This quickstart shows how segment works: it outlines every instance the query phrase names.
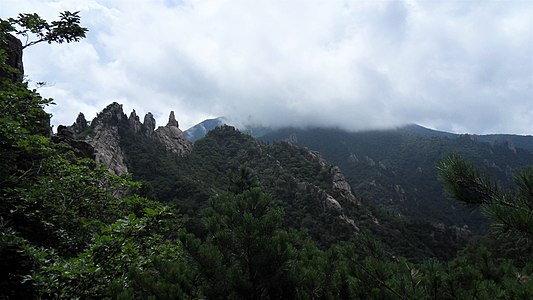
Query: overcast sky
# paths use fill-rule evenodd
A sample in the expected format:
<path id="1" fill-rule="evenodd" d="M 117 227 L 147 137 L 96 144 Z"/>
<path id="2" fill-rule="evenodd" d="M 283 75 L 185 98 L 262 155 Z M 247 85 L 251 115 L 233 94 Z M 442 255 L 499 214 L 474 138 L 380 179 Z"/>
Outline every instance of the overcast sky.
<path id="1" fill-rule="evenodd" d="M 122 104 L 127 115 L 134 108 L 141 117 L 148 111 L 152 112 L 160 125 L 165 125 L 170 110 L 174 110 L 181 128 L 185 129 L 207 118 L 224 116 L 237 122 L 267 125 L 293 125 L 336 126 L 353 130 L 388 127 L 406 123 L 416 123 L 436 129 L 456 132 L 533 134 L 533 1 L 415 1 L 353 1 L 195 0 L 106 1 L 100 0 L 0 0 L 0 19 L 24 12 L 36 12 L 49 21 L 56 19 L 61 10 L 80 11 L 83 26 L 89 29 L 87 38 L 80 43 L 56 45 L 38 44 L 24 51 L 25 72 L 33 82 L 46 81 L 49 86 L 39 89 L 42 95 L 54 98 L 57 105 L 50 108 L 54 125 L 72 123 L 80 110 L 90 120 L 113 100 Z"/>

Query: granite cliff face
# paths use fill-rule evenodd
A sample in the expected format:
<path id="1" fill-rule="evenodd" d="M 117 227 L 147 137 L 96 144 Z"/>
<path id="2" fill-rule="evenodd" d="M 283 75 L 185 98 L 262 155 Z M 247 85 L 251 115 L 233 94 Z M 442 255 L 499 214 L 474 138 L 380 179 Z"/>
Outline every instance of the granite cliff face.
<path id="1" fill-rule="evenodd" d="M 292 143 L 283 141 L 276 145 L 265 145 L 247 135 L 240 136 L 236 134 L 232 136 L 242 145 L 248 144 L 248 147 L 229 153 L 220 154 L 216 148 L 212 146 L 213 155 L 225 157 L 232 161 L 232 155 L 239 155 L 243 153 L 254 153 L 238 159 L 255 170 L 262 185 L 271 192 L 274 197 L 285 202 L 289 218 L 296 220 L 301 220 L 302 216 L 312 216 L 313 220 L 306 225 L 310 228 L 315 228 L 317 220 L 328 216 L 328 229 L 323 229 L 330 232 L 322 236 L 315 236 L 322 244 L 327 244 L 333 241 L 331 237 L 347 239 L 360 233 L 361 227 L 358 218 L 363 214 L 365 219 L 376 220 L 371 212 L 361 205 L 361 200 L 354 195 L 350 186 L 338 167 L 332 165 L 324 159 L 319 153 L 293 145 Z M 211 137 L 221 135 L 227 137 L 223 141 L 231 139 L 229 126 L 222 126 L 207 136 Z M 195 149 L 206 146 L 200 143 Z"/>
<path id="2" fill-rule="evenodd" d="M 122 105 L 116 103 L 113 103 L 100 112 L 90 125 L 91 134 L 84 137 L 86 141 L 94 147 L 96 155 L 96 160 L 107 165 L 111 171 L 117 174 L 122 174 L 128 171 L 125 161 L 125 153 L 121 146 L 119 132 L 119 127 L 125 119 L 125 116 L 122 110 Z M 75 128 L 83 128 L 84 124 L 77 123 L 80 119 L 82 121 L 86 119 L 80 114 L 72 127 Z M 79 133 L 83 132 L 75 132 Z"/>
<path id="3" fill-rule="evenodd" d="M 328 173 L 332 174 L 332 186 L 333 190 L 337 193 L 343 198 L 351 203 L 357 205 L 361 205 L 360 201 L 355 197 L 353 193 L 350 185 L 347 181 L 345 177 L 338 166 L 331 165 L 328 161 L 325 160 L 319 152 L 310 150 L 306 148 L 301 149 L 309 159 L 315 161 L 323 167 L 328 169 Z"/>
<path id="4" fill-rule="evenodd" d="M 75 122 L 70 128 L 74 133 L 75 138 L 80 139 L 85 141 L 94 147 L 96 160 L 107 165 L 111 171 L 117 174 L 122 174 L 128 172 L 128 155 L 123 142 L 126 136 L 134 136 L 141 139 L 148 139 L 163 146 L 168 151 L 174 153 L 179 156 L 184 156 L 190 153 L 192 149 L 192 144 L 185 139 L 182 132 L 179 128 L 173 112 L 170 113 L 169 121 L 167 125 L 155 129 L 156 125 L 156 121 L 151 113 L 147 113 L 142 124 L 134 109 L 128 118 L 124 113 L 122 105 L 115 102 L 108 106 L 89 124 L 82 113 L 79 114 Z"/>
<path id="5" fill-rule="evenodd" d="M 301 153 L 311 161 L 313 161 L 319 165 L 331 175 L 331 191 L 329 192 L 315 185 L 308 182 L 302 182 L 298 183 L 298 188 L 308 193 L 315 194 L 317 203 L 320 203 L 324 211 L 329 210 L 334 211 L 338 219 L 352 227 L 355 233 L 361 231 L 360 230 L 353 219 L 346 214 L 344 207 L 349 206 L 360 206 L 361 204 L 360 200 L 355 197 L 350 185 L 346 180 L 340 169 L 336 166 L 332 165 L 323 158 L 318 152 L 310 150 L 306 148 L 300 148 L 288 142 L 286 142 L 290 148 Z M 369 216 L 374 219 L 374 218 L 369 212 Z"/>
<path id="6" fill-rule="evenodd" d="M 162 143 L 169 152 L 175 153 L 180 156 L 184 156 L 191 152 L 192 148 L 192 143 L 186 140 L 182 131 L 178 127 L 178 123 L 175 118 L 174 112 L 171 111 L 167 125 L 158 127 L 155 131 L 155 136 L 157 140 Z"/>
<path id="7" fill-rule="evenodd" d="M 23 47 L 21 41 L 14 36 L 10 34 L 0 35 L 0 48 L 6 50 L 6 64 L 13 68 L 15 72 L 11 72 L 1 69 L 0 70 L 0 78 L 8 78 L 14 82 L 18 81 L 22 81 L 24 74 L 22 55 L 23 55 Z"/>
<path id="8" fill-rule="evenodd" d="M 71 146 L 75 154 L 80 157 L 96 159 L 96 155 L 94 147 L 85 141 L 81 140 L 75 138 L 74 130 L 68 126 L 59 125 L 57 129 L 57 134 L 51 136 L 52 141 L 58 143 L 65 143 Z"/>

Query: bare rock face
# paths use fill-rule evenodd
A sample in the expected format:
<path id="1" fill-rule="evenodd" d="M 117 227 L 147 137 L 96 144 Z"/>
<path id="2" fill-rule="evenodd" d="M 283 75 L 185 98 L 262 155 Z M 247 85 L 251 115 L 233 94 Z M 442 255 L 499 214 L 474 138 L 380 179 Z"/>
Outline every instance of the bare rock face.
<path id="1" fill-rule="evenodd" d="M 316 195 L 315 202 L 321 206 L 322 210 L 332 212 L 342 222 L 353 228 L 356 233 L 360 231 L 355 221 L 346 215 L 345 210 L 346 206 L 361 206 L 361 201 L 353 193 L 350 185 L 346 180 L 339 167 L 332 165 L 322 157 L 320 153 L 306 148 L 301 148 L 293 145 L 290 141 L 286 141 L 287 145 L 297 151 L 298 151 L 310 160 L 315 162 L 323 169 L 327 171 L 331 176 L 331 184 L 330 188 L 326 190 L 311 183 L 307 182 L 298 182 L 298 189 L 307 194 L 311 194 Z M 374 219 L 374 217 L 368 212 L 369 216 Z"/>
<path id="2" fill-rule="evenodd" d="M 125 153 L 120 144 L 119 126 L 126 117 L 122 109 L 122 105 L 115 102 L 108 106 L 100 113 L 96 117 L 91 124 L 93 131 L 92 135 L 86 136 L 86 141 L 94 147 L 96 154 L 96 161 L 106 164 L 111 171 L 116 174 L 128 173 L 128 169 L 125 160 Z"/>
<path id="3" fill-rule="evenodd" d="M 298 189 L 303 192 L 307 194 L 315 195 L 315 202 L 319 204 L 324 212 L 329 211 L 331 212 L 342 222 L 349 225 L 356 233 L 360 231 L 354 220 L 350 218 L 346 215 L 343 207 L 340 202 L 346 201 L 346 199 L 342 199 L 343 196 L 335 198 L 330 194 L 326 191 L 319 187 L 308 182 L 298 182 Z M 352 194 L 351 196 L 355 198 Z"/>
<path id="4" fill-rule="evenodd" d="M 152 113 L 148 112 L 145 116 L 142 128 L 143 128 L 143 132 L 144 134 L 149 136 L 152 135 L 156 126 L 156 122 L 154 117 L 153 117 Z"/>
<path id="5" fill-rule="evenodd" d="M 350 185 L 345 178 L 339 167 L 330 165 L 321 155 L 319 152 L 313 151 L 306 148 L 301 149 L 307 157 L 317 162 L 321 166 L 328 169 L 328 171 L 332 176 L 332 186 L 334 191 L 348 201 L 357 205 L 360 205 L 360 200 L 355 197 L 353 193 Z"/>
<path id="6" fill-rule="evenodd" d="M 128 119 L 130 127 L 135 133 L 139 133 L 141 130 L 143 124 L 141 123 L 139 118 L 136 113 L 134 109 L 130 114 L 129 118 Z"/>
<path id="7" fill-rule="evenodd" d="M 179 127 L 179 125 L 175 118 L 174 111 L 171 111 L 170 113 L 169 120 L 167 126 L 170 127 Z"/>
<path id="8" fill-rule="evenodd" d="M 118 127 L 114 127 L 103 130 L 96 130 L 96 133 L 93 139 L 89 140 L 95 149 L 96 153 L 96 160 L 107 165 L 110 170 L 111 171 L 116 174 L 123 174 L 128 172 L 127 166 L 125 162 L 125 154 L 123 150 L 120 145 L 120 142 L 118 138 Z"/>
<path id="9" fill-rule="evenodd" d="M 95 159 L 95 151 L 92 145 L 91 145 L 85 141 L 80 140 L 75 138 L 75 133 L 73 127 L 69 127 L 61 125 L 59 125 L 57 129 L 57 134 L 51 137 L 52 141 L 58 143 L 65 143 L 71 146 L 74 150 L 75 154 L 80 157 L 89 158 Z"/>
<path id="10" fill-rule="evenodd" d="M 74 139 L 74 132 L 72 127 L 69 127 L 71 128 L 61 125 L 59 125 L 57 130 L 57 134 L 56 136 L 62 139 L 66 140 L 70 140 Z"/>
<path id="11" fill-rule="evenodd" d="M 183 156 L 189 154 L 192 150 L 192 143 L 185 139 L 183 132 L 178 128 L 178 123 L 175 119 L 174 112 L 172 111 L 169 117 L 169 121 L 167 125 L 163 127 L 161 125 L 155 132 L 155 136 L 165 147 L 169 151 L 178 155 Z"/>
<path id="12" fill-rule="evenodd" d="M 80 133 L 87 129 L 88 125 L 88 124 L 83 113 L 80 112 L 75 122 L 71 127 L 75 134 L 76 133 Z M 59 133 L 59 127 L 58 129 L 58 135 Z"/>
<path id="13" fill-rule="evenodd" d="M 7 78 L 14 82 L 21 82 L 23 79 L 24 73 L 22 56 L 23 54 L 23 48 L 22 44 L 20 40 L 14 36 L 10 34 L 6 34 L 4 35 L 0 35 L 0 48 L 6 52 L 6 64 L 12 67 L 17 71 L 14 73 L 10 72 L 0 69 L 0 78 Z"/>
<path id="14" fill-rule="evenodd" d="M 105 108 L 89 125 L 84 116 L 81 112 L 74 124 L 68 129 L 74 132 L 75 139 L 82 139 L 94 148 L 96 160 L 108 166 L 109 169 L 116 174 L 122 174 L 128 172 L 127 160 L 128 161 L 127 149 L 124 149 L 124 141 L 131 143 L 131 139 L 149 139 L 149 143 L 158 143 L 164 146 L 167 151 L 182 156 L 189 154 L 192 150 L 192 143 L 184 139 L 183 133 L 178 127 L 178 123 L 175 118 L 174 112 L 170 113 L 168 124 L 155 130 L 156 126 L 156 122 L 154 116 L 150 112 L 145 115 L 143 124 L 139 118 L 134 109 L 128 118 L 124 113 L 122 105 L 115 102 Z"/>
<path id="15" fill-rule="evenodd" d="M 117 126 L 122 120 L 126 118 L 126 116 L 123 111 L 122 105 L 115 102 L 109 105 L 101 112 L 97 116 L 92 122 L 98 125 L 106 125 Z"/>
<path id="16" fill-rule="evenodd" d="M 351 202 L 357 205 L 361 205 L 360 200 L 355 197 L 353 193 L 350 185 L 345 178 L 339 167 L 335 166 L 331 166 L 330 172 L 333 176 L 332 185 L 333 185 L 333 189 L 343 196 L 346 200 Z"/>

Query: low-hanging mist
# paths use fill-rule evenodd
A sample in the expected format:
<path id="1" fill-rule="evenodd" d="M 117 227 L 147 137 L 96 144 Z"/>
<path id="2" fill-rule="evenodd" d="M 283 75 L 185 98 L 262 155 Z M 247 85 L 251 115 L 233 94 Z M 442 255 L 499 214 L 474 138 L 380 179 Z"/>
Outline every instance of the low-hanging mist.
<path id="1" fill-rule="evenodd" d="M 531 54 L 533 50 L 533 4 L 528 1 L 429 1 L 315 1 L 139 1 L 134 4 L 121 1 L 3 1 L 0 17 L 14 16 L 20 12 L 36 12 L 48 19 L 55 19 L 59 10 L 80 11 L 84 25 L 89 28 L 88 38 L 77 45 L 36 46 L 26 50 L 27 73 L 32 81 L 46 81 L 49 86 L 39 90 L 43 95 L 54 98 L 58 105 L 48 109 L 54 115 L 53 124 L 71 124 L 78 111 L 82 111 L 90 118 L 112 101 L 123 103 L 126 112 L 134 108 L 141 114 L 151 111 L 162 126 L 169 110 L 174 110 L 181 127 L 185 129 L 209 117 L 224 116 L 237 122 L 267 125 L 334 126 L 352 130 L 388 127 L 412 122 L 452 132 L 531 134 L 533 129 L 533 95 Z"/>

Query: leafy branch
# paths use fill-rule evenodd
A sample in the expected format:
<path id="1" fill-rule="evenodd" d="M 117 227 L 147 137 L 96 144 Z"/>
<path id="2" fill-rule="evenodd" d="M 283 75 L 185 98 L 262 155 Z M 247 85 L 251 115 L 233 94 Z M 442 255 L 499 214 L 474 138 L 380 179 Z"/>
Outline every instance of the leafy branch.
<path id="1" fill-rule="evenodd" d="M 60 19 L 56 21 L 48 22 L 35 13 L 30 13 L 20 14 L 15 18 L 9 18 L 5 20 L 0 19 L 0 33 L 12 33 L 21 36 L 25 39 L 23 49 L 42 42 L 50 43 L 55 42 L 60 44 L 63 43 L 77 42 L 86 37 L 87 28 L 81 27 L 79 12 L 73 12 L 65 11 L 60 14 Z"/>

